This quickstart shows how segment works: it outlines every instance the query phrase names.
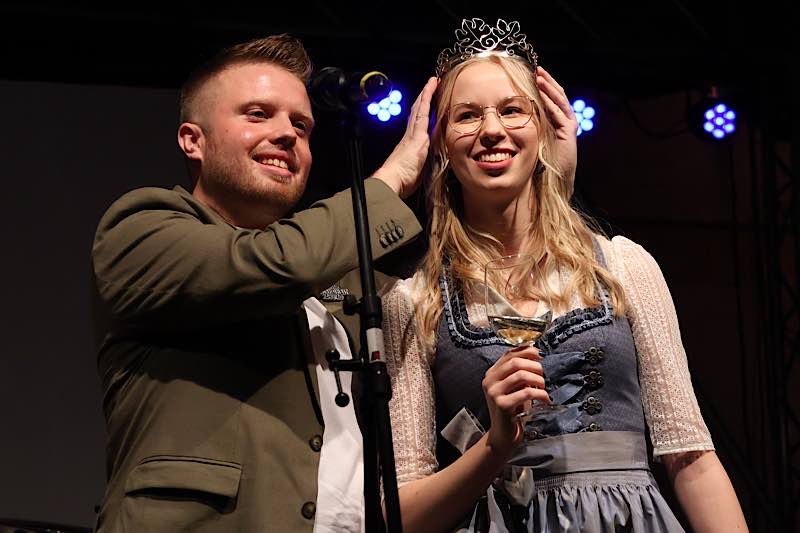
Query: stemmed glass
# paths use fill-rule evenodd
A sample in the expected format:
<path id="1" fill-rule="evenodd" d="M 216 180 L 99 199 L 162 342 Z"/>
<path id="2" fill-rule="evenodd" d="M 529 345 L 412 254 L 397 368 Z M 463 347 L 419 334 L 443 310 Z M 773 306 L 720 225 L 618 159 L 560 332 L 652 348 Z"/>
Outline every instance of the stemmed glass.
<path id="1" fill-rule="evenodd" d="M 499 258 L 488 262 L 484 268 L 485 302 L 487 316 L 489 323 L 497 335 L 513 346 L 532 345 L 544 334 L 552 322 L 552 306 L 548 297 L 543 295 L 539 300 L 533 298 L 533 289 L 542 285 L 544 281 L 538 262 L 530 255 L 517 254 Z M 529 407 L 517 415 L 525 423 L 541 417 L 545 414 L 563 411 L 564 407 L 534 400 Z M 542 304 L 547 310 L 541 309 Z"/>

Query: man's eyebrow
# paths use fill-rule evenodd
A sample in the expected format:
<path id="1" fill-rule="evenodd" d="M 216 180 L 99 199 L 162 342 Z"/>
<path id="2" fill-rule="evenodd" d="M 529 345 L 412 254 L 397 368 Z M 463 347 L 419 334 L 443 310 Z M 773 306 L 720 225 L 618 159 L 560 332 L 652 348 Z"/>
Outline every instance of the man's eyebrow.
<path id="1" fill-rule="evenodd" d="M 276 110 L 276 105 L 272 102 L 268 100 L 254 99 L 241 104 L 243 109 L 253 106 L 258 106 Z M 297 111 L 289 113 L 293 118 L 297 118 L 306 122 L 312 127 L 316 124 L 313 116 L 302 111 Z"/>
<path id="2" fill-rule="evenodd" d="M 315 121 L 314 119 L 311 115 L 301 112 L 295 114 L 295 116 L 302 120 L 308 124 L 309 128 L 313 128 L 315 125 Z"/>

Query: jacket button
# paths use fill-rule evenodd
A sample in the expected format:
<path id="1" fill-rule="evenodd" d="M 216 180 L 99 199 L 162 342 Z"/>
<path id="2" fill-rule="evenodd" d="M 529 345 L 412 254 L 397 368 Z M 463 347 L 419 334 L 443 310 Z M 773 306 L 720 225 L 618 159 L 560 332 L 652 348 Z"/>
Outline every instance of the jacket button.
<path id="1" fill-rule="evenodd" d="M 322 449 L 323 440 L 322 436 L 318 435 L 314 435 L 310 440 L 309 438 L 309 444 L 312 450 L 316 452 L 318 452 Z"/>
<path id="2" fill-rule="evenodd" d="M 314 517 L 316 510 L 316 506 L 314 502 L 309 501 L 309 502 L 304 503 L 301 509 L 301 513 L 303 517 L 307 519 L 311 519 Z"/>
<path id="3" fill-rule="evenodd" d="M 587 427 L 588 431 L 592 432 L 599 431 L 602 429 L 601 428 L 598 424 L 594 423 L 592 423 Z"/>
<path id="4" fill-rule="evenodd" d="M 404 237 L 404 231 L 402 227 L 403 226 L 397 225 L 395 228 L 395 229 L 397 233 L 400 238 Z"/>
<path id="5" fill-rule="evenodd" d="M 382 247 L 385 248 L 389 246 L 389 243 L 387 239 L 386 234 L 382 234 L 379 240 Z"/>

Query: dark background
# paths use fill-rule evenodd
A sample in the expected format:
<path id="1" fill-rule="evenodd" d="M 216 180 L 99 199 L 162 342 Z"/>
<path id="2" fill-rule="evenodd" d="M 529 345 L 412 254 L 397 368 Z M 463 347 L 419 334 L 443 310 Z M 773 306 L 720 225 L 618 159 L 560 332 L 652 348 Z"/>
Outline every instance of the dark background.
<path id="1" fill-rule="evenodd" d="M 645 246 L 660 263 L 675 300 L 695 387 L 720 455 L 734 483 L 753 531 L 790 531 L 798 501 L 797 288 L 797 181 L 792 178 L 797 94 L 789 43 L 797 25 L 787 2 L 767 1 L 741 5 L 720 1 L 658 0 L 633 4 L 553 1 L 515 2 L 506 9 L 485 8 L 484 2 L 226 2 L 204 7 L 189 2 L 115 5 L 80 2 L 3 2 L 0 9 L 0 167 L 3 176 L 0 226 L 5 253 L 0 272 L 4 280 L 0 369 L 0 517 L 91 525 L 104 488 L 104 431 L 95 366 L 89 303 L 89 253 L 94 229 L 105 208 L 123 192 L 145 185 L 188 185 L 176 142 L 177 88 L 193 66 L 221 46 L 285 30 L 302 38 L 318 66 L 384 70 L 406 94 L 406 108 L 433 69 L 438 51 L 449 45 L 462 17 L 518 19 L 545 65 L 572 97 L 586 96 L 598 111 L 595 130 L 580 137 L 576 201 L 612 234 L 623 234 Z M 335 119 L 318 114 L 319 129 L 314 133 L 314 168 L 304 203 L 347 187 L 349 172 Z M 711 142 L 695 136 L 688 127 L 687 110 L 714 87 L 738 107 L 739 130 L 732 142 Z M 366 168 L 371 171 L 384 159 L 403 132 L 402 120 L 388 127 L 366 126 Z"/>

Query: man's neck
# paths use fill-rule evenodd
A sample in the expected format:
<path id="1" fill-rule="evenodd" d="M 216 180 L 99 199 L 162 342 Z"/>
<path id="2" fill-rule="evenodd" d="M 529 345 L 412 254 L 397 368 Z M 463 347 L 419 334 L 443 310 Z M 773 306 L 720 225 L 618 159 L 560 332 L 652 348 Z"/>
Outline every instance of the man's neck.
<path id="1" fill-rule="evenodd" d="M 215 212 L 228 223 L 238 228 L 249 229 L 263 229 L 280 218 L 270 215 L 269 210 L 261 206 L 250 206 L 241 201 L 226 201 L 215 194 L 210 194 L 198 183 L 194 188 L 192 195 Z"/>

